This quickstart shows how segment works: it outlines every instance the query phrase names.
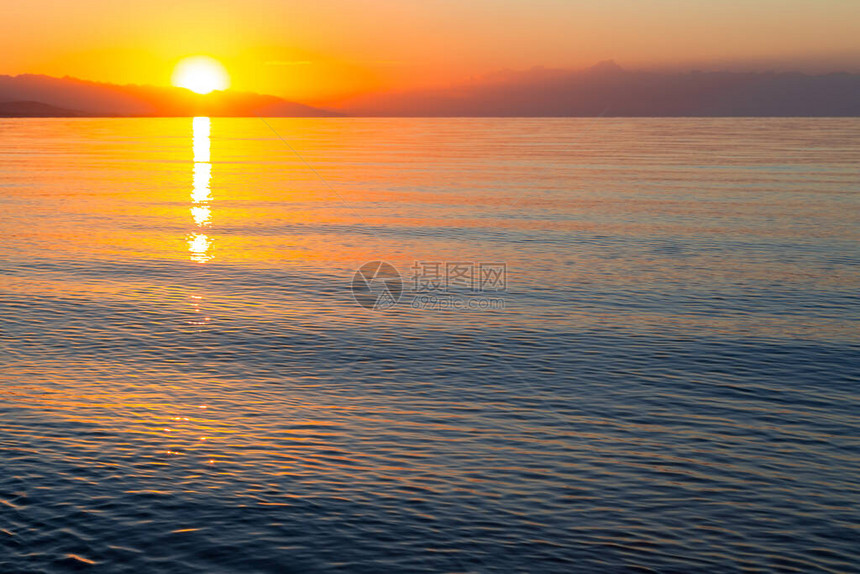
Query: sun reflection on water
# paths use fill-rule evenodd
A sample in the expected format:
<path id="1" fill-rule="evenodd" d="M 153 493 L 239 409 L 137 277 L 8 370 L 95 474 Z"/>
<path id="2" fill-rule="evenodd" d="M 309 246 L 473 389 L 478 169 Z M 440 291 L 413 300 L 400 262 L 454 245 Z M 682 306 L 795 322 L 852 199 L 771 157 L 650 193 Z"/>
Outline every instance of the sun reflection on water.
<path id="1" fill-rule="evenodd" d="M 193 120 L 193 149 L 195 162 L 210 162 L 210 142 L 211 122 L 209 117 L 195 117 Z"/>
<path id="2" fill-rule="evenodd" d="M 209 204 L 212 200 L 210 185 L 212 166 L 210 162 L 211 157 L 210 153 L 211 145 L 210 141 L 211 125 L 210 117 L 194 117 L 193 122 L 193 156 L 194 162 L 193 183 L 191 195 L 192 205 L 190 209 L 194 223 L 200 230 L 189 235 L 187 240 L 190 254 L 190 259 L 195 262 L 205 263 L 213 258 L 210 252 L 212 240 L 201 230 L 211 224 L 211 209 Z"/>
<path id="3" fill-rule="evenodd" d="M 189 250 L 191 254 L 191 260 L 200 263 L 204 263 L 212 259 L 212 256 L 208 253 L 212 243 L 211 240 L 207 235 L 200 233 L 196 233 L 189 236 L 188 242 Z"/>
<path id="4" fill-rule="evenodd" d="M 199 227 L 204 227 L 209 225 L 211 218 L 211 210 L 209 206 L 204 205 L 200 206 L 192 206 L 191 211 L 195 224 Z"/>
<path id="5" fill-rule="evenodd" d="M 192 200 L 195 202 L 202 202 L 211 201 L 210 189 L 211 171 L 211 163 L 205 162 L 195 162 L 194 168 L 193 179 Z"/>

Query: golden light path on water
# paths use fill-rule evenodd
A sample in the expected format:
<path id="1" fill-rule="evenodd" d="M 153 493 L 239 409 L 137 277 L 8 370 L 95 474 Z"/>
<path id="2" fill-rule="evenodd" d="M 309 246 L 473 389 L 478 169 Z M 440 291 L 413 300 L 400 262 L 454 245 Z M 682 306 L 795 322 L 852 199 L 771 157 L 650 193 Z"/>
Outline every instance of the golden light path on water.
<path id="1" fill-rule="evenodd" d="M 191 214 L 198 230 L 188 236 L 188 243 L 191 260 L 200 263 L 205 263 L 213 258 L 210 252 L 212 241 L 203 231 L 211 222 L 211 211 L 210 204 L 212 200 L 210 188 L 212 166 L 210 160 L 210 141 L 211 123 L 209 117 L 194 117 L 193 122 L 193 158 L 194 162 Z"/>
<path id="2" fill-rule="evenodd" d="M 193 172 L 190 212 L 197 230 L 189 234 L 187 239 L 191 262 L 205 263 L 212 259 L 211 250 L 212 242 L 209 236 L 202 232 L 211 224 L 211 174 L 212 170 L 210 148 L 211 120 L 207 117 L 195 117 L 192 124 Z M 202 295 L 191 295 L 191 303 L 195 313 L 201 313 Z M 210 321 L 210 317 L 202 317 L 190 322 L 196 325 L 203 325 Z"/>

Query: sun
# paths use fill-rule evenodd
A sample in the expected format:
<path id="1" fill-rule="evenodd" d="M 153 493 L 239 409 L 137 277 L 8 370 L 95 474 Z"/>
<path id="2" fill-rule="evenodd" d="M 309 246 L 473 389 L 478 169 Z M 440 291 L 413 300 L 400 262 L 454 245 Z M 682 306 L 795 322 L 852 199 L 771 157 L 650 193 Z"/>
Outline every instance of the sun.
<path id="1" fill-rule="evenodd" d="M 199 94 L 207 94 L 215 90 L 226 90 L 230 84 L 229 76 L 225 68 L 216 60 L 207 56 L 191 56 L 181 60 L 174 69 L 171 82 L 174 86 L 188 89 Z"/>

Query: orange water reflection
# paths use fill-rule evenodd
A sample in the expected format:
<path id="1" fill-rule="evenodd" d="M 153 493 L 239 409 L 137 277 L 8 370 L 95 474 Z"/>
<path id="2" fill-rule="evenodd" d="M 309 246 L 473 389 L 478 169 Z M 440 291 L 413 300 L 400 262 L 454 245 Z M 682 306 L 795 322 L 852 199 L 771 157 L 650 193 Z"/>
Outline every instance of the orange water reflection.
<path id="1" fill-rule="evenodd" d="M 590 293 L 632 292 L 650 285 L 663 292 L 706 285 L 800 284 L 841 291 L 856 284 L 856 272 L 848 265 L 833 265 L 815 275 L 794 260 L 772 265 L 768 246 L 857 242 L 859 227 L 845 215 L 856 173 L 850 147 L 828 147 L 831 141 L 850 142 L 858 123 L 816 122 L 814 131 L 800 123 L 690 121 L 683 129 L 696 136 L 679 142 L 665 137 L 679 128 L 676 121 L 546 121 L 273 119 L 269 122 L 284 142 L 257 118 L 197 118 L 134 121 L 104 120 L 3 123 L 8 148 L 40 150 L 47 129 L 51 135 L 50 170 L 40 152 L 0 155 L 10 185 L 3 186 L 4 208 L 0 210 L 6 242 L 19 250 L 16 258 L 156 266 L 185 262 L 202 273 L 180 286 L 145 272 L 99 279 L 76 273 L 6 275 L 2 281 L 28 296 L 77 297 L 81 292 L 133 297 L 150 305 L 182 300 L 192 291 L 206 298 L 199 315 L 236 312 L 235 302 L 206 277 L 215 263 L 232 273 L 276 270 L 311 278 L 318 272 L 347 282 L 359 265 L 381 258 L 395 265 L 408 281 L 413 261 L 506 261 L 513 283 L 545 289 L 559 285 Z M 827 316 L 760 316 L 752 326 L 747 316 L 696 311 L 688 313 L 631 307 L 607 313 L 595 306 L 578 306 L 541 319 L 545 324 L 600 324 L 626 329 L 707 329 L 713 332 L 808 337 L 853 337 L 857 327 Z M 255 306 L 242 306 L 243 314 L 278 315 L 300 309 L 320 321 L 320 297 L 269 299 L 261 295 Z M 713 154 L 714 138 L 750 161 L 736 165 Z M 750 250 L 745 264 L 726 256 L 725 245 Z M 772 147 L 784 137 L 797 142 L 794 153 Z M 811 166 L 828 165 L 825 180 Z M 777 161 L 798 169 L 769 169 Z"/>

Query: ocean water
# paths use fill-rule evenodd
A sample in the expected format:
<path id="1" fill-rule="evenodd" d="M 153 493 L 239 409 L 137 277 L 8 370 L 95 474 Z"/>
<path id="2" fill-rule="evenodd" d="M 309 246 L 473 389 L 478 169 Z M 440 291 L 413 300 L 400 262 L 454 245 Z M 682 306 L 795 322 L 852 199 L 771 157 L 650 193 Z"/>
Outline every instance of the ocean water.
<path id="1" fill-rule="evenodd" d="M 100 572 L 860 572 L 860 119 L 266 119 L 0 119 L 0 573 L 87 571 Z"/>

